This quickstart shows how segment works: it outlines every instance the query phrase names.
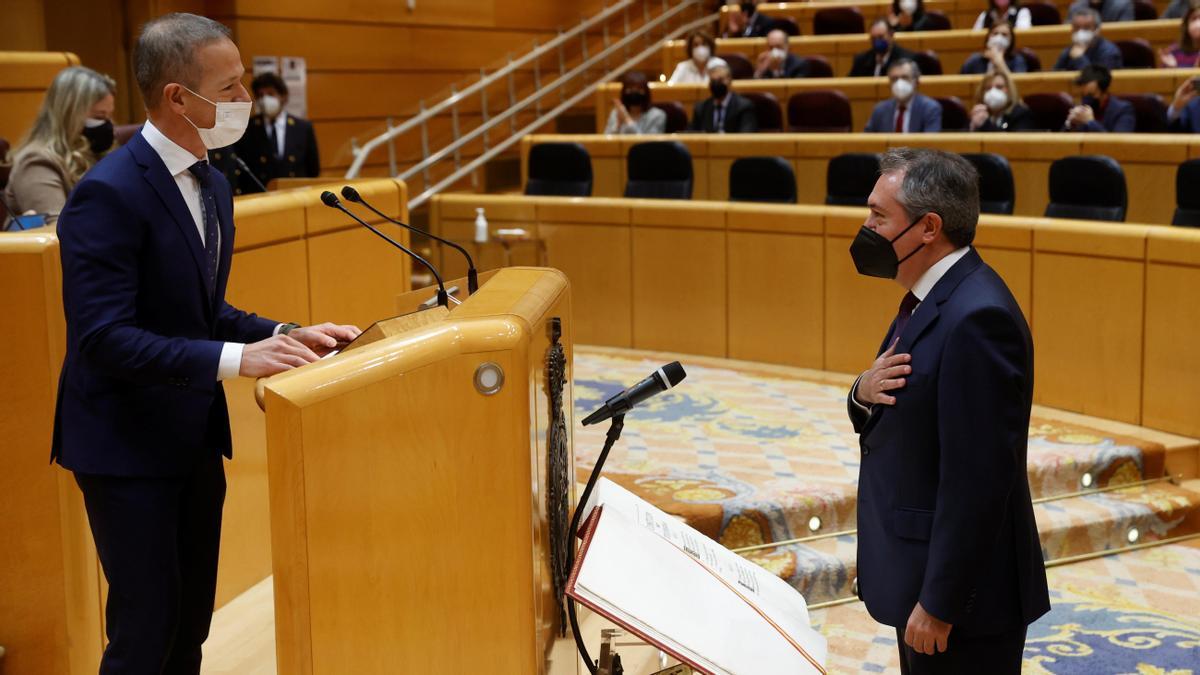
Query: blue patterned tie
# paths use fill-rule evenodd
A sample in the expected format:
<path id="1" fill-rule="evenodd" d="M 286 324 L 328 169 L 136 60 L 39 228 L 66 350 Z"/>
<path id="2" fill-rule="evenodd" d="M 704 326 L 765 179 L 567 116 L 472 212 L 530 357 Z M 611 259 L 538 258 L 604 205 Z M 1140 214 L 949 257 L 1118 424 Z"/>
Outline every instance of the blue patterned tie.
<path id="1" fill-rule="evenodd" d="M 211 169 L 207 161 L 200 161 L 190 166 L 188 170 L 197 180 L 200 186 L 202 213 L 204 223 L 205 241 L 205 258 L 207 265 L 206 271 L 210 294 L 215 293 L 216 285 L 216 278 L 219 256 L 219 234 L 216 204 L 211 182 Z"/>

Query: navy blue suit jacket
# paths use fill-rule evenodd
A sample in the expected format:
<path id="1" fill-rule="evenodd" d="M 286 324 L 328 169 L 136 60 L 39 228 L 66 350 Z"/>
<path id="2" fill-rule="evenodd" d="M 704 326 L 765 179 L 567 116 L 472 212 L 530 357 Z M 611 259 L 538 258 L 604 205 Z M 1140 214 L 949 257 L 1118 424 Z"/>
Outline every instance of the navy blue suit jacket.
<path id="1" fill-rule="evenodd" d="M 906 113 L 910 115 L 908 129 L 910 133 L 929 132 L 940 132 L 942 128 L 942 108 L 940 102 L 916 92 L 909 103 L 911 109 Z M 880 102 L 874 107 L 869 121 L 865 128 L 865 132 L 894 132 L 895 126 L 896 100 L 892 97 Z"/>
<path id="2" fill-rule="evenodd" d="M 204 251 L 198 229 L 175 181 L 156 152 L 139 132 L 125 145 L 101 161 L 79 182 L 69 197 L 58 222 L 67 331 L 66 355 L 59 384 L 52 457 L 69 470 L 92 474 L 127 476 L 170 476 L 189 472 L 201 452 L 232 454 L 228 415 L 222 386 L 216 378 L 224 341 L 253 342 L 270 337 L 277 323 L 235 309 L 224 301 L 234 242 L 232 197 L 228 183 L 213 171 L 221 238 L 217 288 L 209 289 L 204 270 Z"/>
<path id="3" fill-rule="evenodd" d="M 1102 119 L 1095 119 L 1075 130 L 1086 132 L 1114 132 L 1121 133 L 1134 132 L 1136 125 L 1136 114 L 1133 104 L 1119 98 L 1110 95 Z"/>
<path id="4" fill-rule="evenodd" d="M 903 628 L 918 600 L 931 615 L 953 624 L 953 632 L 964 636 L 1001 633 L 1028 624 L 1049 610 L 1048 590 L 1026 471 L 1026 452 L 1033 387 L 1033 345 L 1027 323 L 1004 282 L 973 249 L 944 275 L 914 312 L 902 334 L 895 353 L 911 353 L 913 370 L 904 387 L 895 391 L 895 406 L 875 405 L 867 415 L 848 399 L 849 414 L 860 439 L 862 455 L 858 492 L 858 589 L 871 615 L 880 623 Z M 890 329 L 884 345 L 893 341 Z"/>
<path id="5" fill-rule="evenodd" d="M 1187 133 L 1196 133 L 1200 132 L 1200 98 L 1189 101 L 1179 113 L 1175 120 L 1171 122 L 1169 127 L 1171 131 Z"/>

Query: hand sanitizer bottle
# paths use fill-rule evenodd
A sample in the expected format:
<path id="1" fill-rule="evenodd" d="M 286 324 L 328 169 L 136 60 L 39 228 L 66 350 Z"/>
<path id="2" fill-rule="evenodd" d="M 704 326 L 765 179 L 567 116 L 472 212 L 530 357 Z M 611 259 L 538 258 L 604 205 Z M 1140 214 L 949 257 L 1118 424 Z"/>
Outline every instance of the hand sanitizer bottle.
<path id="1" fill-rule="evenodd" d="M 489 226 L 484 212 L 484 208 L 480 207 L 476 209 L 477 215 L 475 221 L 475 232 L 474 241 L 481 244 L 488 242 Z"/>

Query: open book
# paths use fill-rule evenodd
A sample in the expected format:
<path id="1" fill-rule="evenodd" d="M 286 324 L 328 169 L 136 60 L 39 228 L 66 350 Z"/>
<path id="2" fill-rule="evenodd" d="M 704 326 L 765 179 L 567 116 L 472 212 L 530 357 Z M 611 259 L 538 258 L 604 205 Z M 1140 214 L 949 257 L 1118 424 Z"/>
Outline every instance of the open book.
<path id="1" fill-rule="evenodd" d="M 565 591 L 577 601 L 698 670 L 716 674 L 752 675 L 825 673 L 826 639 L 811 628 L 804 598 L 788 584 L 766 570 L 746 560 L 611 481 L 601 478 L 584 510 L 583 540 Z"/>

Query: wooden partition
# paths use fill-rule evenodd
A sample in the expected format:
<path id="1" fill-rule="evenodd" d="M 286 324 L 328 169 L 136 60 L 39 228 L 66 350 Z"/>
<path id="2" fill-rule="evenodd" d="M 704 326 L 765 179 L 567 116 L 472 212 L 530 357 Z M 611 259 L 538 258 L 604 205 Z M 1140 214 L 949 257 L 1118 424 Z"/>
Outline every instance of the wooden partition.
<path id="1" fill-rule="evenodd" d="M 57 384 L 65 347 L 58 242 L 51 227 L 28 232 L 0 234 L 0 279 L 10 291 L 0 296 L 0 311 L 22 330 L 14 331 L 13 357 L 0 366 L 1 379 L 14 393 L 13 402 L 0 413 L 0 428 L 7 467 L 0 491 L 0 533 L 9 544 L 0 555 L 0 644 L 7 648 L 3 673 L 94 674 L 103 642 L 102 617 L 103 584 L 77 486 L 68 473 L 48 463 Z M 408 290 L 411 267 L 406 257 L 319 203 L 320 188 L 307 188 L 235 200 L 235 218 L 238 230 L 227 298 L 232 304 L 277 320 L 303 323 L 328 320 L 365 326 L 379 317 L 393 314 L 396 293 Z M 226 464 L 228 486 L 222 535 L 217 604 L 222 605 L 271 573 L 265 425 L 253 395 L 254 381 L 240 378 L 225 383 L 231 416 L 235 460 Z M 384 212 L 403 220 L 407 217 L 405 185 L 389 179 L 357 181 L 357 189 Z M 407 242 L 406 230 L 384 225 L 395 239 Z"/>
<path id="2" fill-rule="evenodd" d="M 938 54 L 945 73 L 958 73 L 965 60 L 972 54 L 982 50 L 986 39 L 986 30 L 957 29 L 945 31 L 897 32 L 897 43 L 914 51 L 932 50 Z M 789 40 L 789 51 L 801 56 L 820 55 L 828 59 L 836 75 L 844 75 L 849 72 L 854 56 L 870 47 L 866 34 L 844 35 L 801 36 Z M 1146 39 L 1156 51 L 1178 41 L 1180 21 L 1176 19 L 1106 23 L 1102 27 L 1102 35 L 1110 40 Z M 1030 48 L 1038 55 L 1044 70 L 1050 70 L 1065 47 L 1070 45 L 1071 26 L 1063 25 L 1037 26 L 1019 31 L 1016 36 L 1016 46 Z M 765 49 L 766 38 L 730 38 L 717 40 L 716 54 L 738 53 L 753 59 Z M 677 63 L 685 58 L 686 43 L 682 39 L 664 43 L 661 56 L 661 72 L 669 77 Z M 976 13 L 986 5 L 978 2 Z M 769 13 L 769 5 L 763 8 Z"/>
<path id="3" fill-rule="evenodd" d="M 66 67 L 79 64 L 79 60 L 74 54 L 67 52 L 24 52 L 0 51 L 0 138 L 7 139 L 14 148 L 24 134 L 28 131 L 41 105 L 46 90 L 60 70 Z"/>
<path id="4" fill-rule="evenodd" d="M 695 180 L 693 199 L 727 200 L 729 169 L 735 158 L 762 155 L 779 155 L 790 161 L 796 174 L 798 201 L 802 204 L 824 204 L 827 166 L 831 158 L 846 152 L 882 152 L 890 148 L 913 145 L 955 152 L 994 152 L 1007 158 L 1013 169 L 1016 194 L 1015 215 L 1043 216 L 1048 199 L 1049 166 L 1054 160 L 1071 155 L 1096 154 L 1111 156 L 1121 164 L 1126 178 L 1129 203 L 1127 222 L 1170 223 L 1175 206 L 1175 176 L 1178 165 L 1187 159 L 1200 156 L 1200 139 L 1189 135 L 1157 134 L 1027 133 L 946 133 L 930 134 L 762 134 L 726 135 L 688 134 L 657 136 L 551 135 L 525 137 L 522 147 L 523 177 L 527 175 L 528 149 L 538 142 L 570 141 L 582 144 L 592 156 L 595 197 L 622 196 L 626 179 L 625 158 L 631 145 L 648 140 L 677 140 L 685 143 L 692 155 Z"/>
<path id="5" fill-rule="evenodd" d="M 548 244 L 549 264 L 565 272 L 573 285 L 577 343 L 674 351 L 850 373 L 860 372 L 869 365 L 903 292 L 895 283 L 857 275 L 847 250 L 867 214 L 862 208 L 686 201 L 462 195 L 444 195 L 435 199 L 430 227 L 445 234 L 463 226 L 475 207 L 524 210 Z M 1200 229 L 984 215 L 974 243 L 986 261 L 1005 279 L 1032 326 L 1037 354 L 1037 403 L 1188 435 L 1200 434 L 1200 386 L 1188 374 L 1200 367 L 1189 336 L 1200 330 L 1200 309 L 1193 292 L 1200 282 Z"/>

